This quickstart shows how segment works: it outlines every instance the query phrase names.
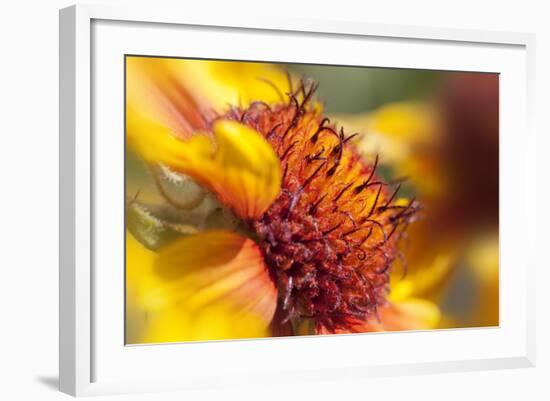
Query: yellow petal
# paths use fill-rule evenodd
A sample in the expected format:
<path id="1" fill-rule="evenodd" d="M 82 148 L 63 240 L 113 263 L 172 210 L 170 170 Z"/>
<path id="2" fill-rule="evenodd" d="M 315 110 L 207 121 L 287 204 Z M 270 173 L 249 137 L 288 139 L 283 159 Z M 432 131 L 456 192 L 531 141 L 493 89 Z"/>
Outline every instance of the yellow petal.
<path id="1" fill-rule="evenodd" d="M 438 136 L 439 118 L 434 107 L 428 104 L 412 102 L 398 102 L 387 104 L 370 113 L 361 115 L 345 115 L 333 116 L 350 130 L 365 133 L 358 142 L 359 149 L 368 155 L 379 152 L 384 155 L 384 160 L 395 161 L 401 161 L 412 153 L 416 147 L 432 143 Z"/>
<path id="2" fill-rule="evenodd" d="M 441 318 L 440 312 L 437 306 L 432 302 L 418 298 L 410 298 L 403 301 L 390 304 L 379 309 L 379 319 L 373 318 L 364 327 L 365 331 L 388 331 L 411 330 L 426 330 L 436 328 Z"/>
<path id="3" fill-rule="evenodd" d="M 195 83 L 198 88 L 209 100 L 214 108 L 218 110 L 226 108 L 228 104 L 246 107 L 253 101 L 262 101 L 268 103 L 274 103 L 288 100 L 286 94 L 290 89 L 286 73 L 281 69 L 273 65 L 265 63 L 218 61 L 204 61 L 187 61 L 189 70 L 196 79 Z"/>
<path id="4" fill-rule="evenodd" d="M 389 136 L 406 140 L 411 143 L 418 143 L 431 140 L 435 134 L 436 128 L 436 114 L 434 109 L 427 104 L 408 102 L 402 102 L 400 103 L 390 103 L 380 108 L 373 114 L 368 122 L 369 129 L 373 131 L 383 133 Z"/>
<path id="5" fill-rule="evenodd" d="M 356 116 L 350 115 L 333 116 L 351 132 L 355 131 L 361 133 L 354 142 L 359 152 L 369 158 L 379 154 L 384 163 L 392 165 L 395 176 L 407 176 L 423 194 L 439 194 L 442 189 L 443 180 L 436 156 L 438 142 L 440 142 L 441 126 L 440 117 L 436 108 L 429 103 L 411 102 L 397 102 L 387 104 L 370 113 Z"/>
<path id="6" fill-rule="evenodd" d="M 255 100 L 269 103 L 280 102 L 281 93 L 284 101 L 289 90 L 288 80 L 284 71 L 274 66 L 263 63 L 233 62 L 129 56 L 126 59 L 126 101 L 128 122 L 135 118 L 142 120 L 151 120 L 163 126 L 177 137 L 188 138 L 194 131 L 206 128 L 206 119 L 211 119 L 218 113 L 224 113 L 229 105 L 240 105 L 245 107 Z M 137 128 L 146 129 L 138 124 Z"/>
<path id="7" fill-rule="evenodd" d="M 188 138 L 196 129 L 205 129 L 203 114 L 207 112 L 209 105 L 206 99 L 190 92 L 188 83 L 192 78 L 186 77 L 184 71 L 179 72 L 173 68 L 173 62 L 169 59 L 130 56 L 126 58 L 126 95 L 127 123 L 138 129 L 145 130 L 149 127 L 136 123 L 142 121 L 151 121 L 163 127 L 177 137 Z"/>
<path id="8" fill-rule="evenodd" d="M 171 308 L 152 314 L 146 328 L 134 343 L 162 343 L 192 341 L 227 340 L 232 339 L 268 337 L 270 335 L 269 328 L 261 318 L 255 315 L 247 313 L 241 313 L 230 304 L 220 302 L 213 305 L 206 306 L 199 311 L 190 310 L 183 308 Z"/>
<path id="9" fill-rule="evenodd" d="M 153 266 L 156 254 L 146 248 L 140 243 L 136 239 L 128 230 L 126 233 L 126 285 L 127 295 L 131 296 L 134 302 L 138 304 L 140 308 L 144 307 L 143 297 L 153 288 L 158 285 L 158 281 L 153 272 Z"/>
<path id="10" fill-rule="evenodd" d="M 403 278 L 401 272 L 397 272 L 392 275 L 391 286 L 391 291 L 389 297 L 392 301 L 400 301 L 414 295 L 424 295 L 433 290 L 445 284 L 457 259 L 457 252 L 451 249 L 438 249 L 426 251 L 409 262 L 414 264 L 414 266 L 410 266 L 411 270 Z"/>
<path id="11" fill-rule="evenodd" d="M 162 249 L 155 260 L 153 273 L 157 281 L 157 286 L 149 289 L 148 293 L 144 298 L 144 304 L 151 314 L 151 319 L 141 338 L 141 342 L 164 342 L 257 337 L 266 335 L 277 304 L 277 290 L 263 259 L 260 249 L 252 240 L 227 231 L 208 231 L 179 239 Z"/>
<path id="12" fill-rule="evenodd" d="M 158 281 L 156 277 L 153 273 L 153 265 L 155 257 L 155 253 L 147 249 L 140 243 L 135 238 L 128 230 L 126 233 L 126 272 L 125 276 L 126 299 L 125 306 L 126 310 L 125 319 L 125 342 L 131 344 L 141 342 L 141 337 L 143 332 L 147 326 L 147 317 L 149 310 L 146 300 L 146 296 L 152 289 L 158 287 Z"/>
<path id="13" fill-rule="evenodd" d="M 463 240 L 457 235 L 448 235 L 439 231 L 434 232 L 433 226 L 439 223 L 427 213 L 416 222 L 408 227 L 407 232 L 409 239 L 406 246 L 403 246 L 403 258 L 391 273 L 390 285 L 391 291 L 389 295 L 390 300 L 395 302 L 403 300 L 409 297 L 419 297 L 434 300 L 438 300 L 445 292 L 451 280 L 460 257 L 463 246 Z M 421 203 L 424 209 L 430 211 L 431 204 Z"/>
<path id="14" fill-rule="evenodd" d="M 499 240 L 498 231 L 494 230 L 494 232 L 485 233 L 481 233 L 473 239 L 466 249 L 465 253 L 467 264 L 476 280 L 478 287 L 476 305 L 473 315 L 470 319 L 469 325 L 478 327 L 485 326 L 497 326 L 499 323 Z"/>
<path id="15" fill-rule="evenodd" d="M 247 219 L 260 217 L 276 198 L 279 192 L 281 183 L 281 173 L 280 162 L 274 150 L 263 136 L 251 128 L 235 121 L 219 120 L 213 125 L 215 142 L 205 135 L 198 134 L 186 141 L 176 139 L 165 127 L 150 120 L 132 119 L 133 123 L 140 124 L 141 130 L 130 123 L 127 128 L 128 141 L 149 162 L 162 163 L 177 171 L 189 175 L 196 181 L 216 194 L 221 201 L 231 208 L 241 217 Z"/>
<path id="16" fill-rule="evenodd" d="M 481 233 L 472 240 L 466 250 L 466 258 L 469 266 L 480 280 L 482 284 L 494 285 L 498 286 L 499 264 L 499 239 L 498 232 L 496 231 L 489 233 Z"/>

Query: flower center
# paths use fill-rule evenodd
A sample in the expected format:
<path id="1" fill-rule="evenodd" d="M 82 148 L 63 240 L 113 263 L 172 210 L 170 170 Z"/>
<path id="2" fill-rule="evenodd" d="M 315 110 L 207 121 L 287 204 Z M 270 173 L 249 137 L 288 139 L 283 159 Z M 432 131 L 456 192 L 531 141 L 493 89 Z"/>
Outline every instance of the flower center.
<path id="1" fill-rule="evenodd" d="M 270 272 L 279 289 L 278 314 L 279 324 L 295 323 L 305 319 L 312 319 L 318 332 L 361 331 L 361 325 L 376 314 L 377 307 L 385 303 L 388 290 L 390 268 L 398 253 L 398 242 L 405 228 L 418 208 L 414 201 L 403 203 L 396 200 L 398 185 L 395 189 L 375 176 L 378 158 L 371 164 L 365 163 L 348 143 L 352 136 L 347 136 L 322 116 L 320 105 L 312 100 L 316 87 L 302 82 L 294 92 L 289 94 L 289 102 L 271 106 L 257 101 L 245 109 L 233 108 L 223 117 L 240 121 L 262 133 L 271 144 L 279 156 L 283 173 L 280 195 L 260 219 L 247 223 L 256 234 Z"/>

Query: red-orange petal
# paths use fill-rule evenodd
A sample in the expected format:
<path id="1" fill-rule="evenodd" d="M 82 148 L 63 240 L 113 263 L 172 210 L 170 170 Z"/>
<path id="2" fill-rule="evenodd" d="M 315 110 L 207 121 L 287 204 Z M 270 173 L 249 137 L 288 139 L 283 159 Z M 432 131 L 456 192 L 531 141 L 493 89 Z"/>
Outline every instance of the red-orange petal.
<path id="1" fill-rule="evenodd" d="M 217 303 L 230 304 L 238 314 L 253 314 L 262 319 L 266 325 L 270 323 L 275 311 L 277 300 L 277 292 L 264 261 L 260 250 L 253 240 L 228 231 L 218 230 L 204 232 L 179 239 L 161 250 L 154 266 L 154 272 L 161 280 L 162 284 L 158 290 L 162 294 L 159 298 L 152 293 L 152 299 L 165 299 L 173 306 L 180 307 L 186 310 L 198 311 Z"/>

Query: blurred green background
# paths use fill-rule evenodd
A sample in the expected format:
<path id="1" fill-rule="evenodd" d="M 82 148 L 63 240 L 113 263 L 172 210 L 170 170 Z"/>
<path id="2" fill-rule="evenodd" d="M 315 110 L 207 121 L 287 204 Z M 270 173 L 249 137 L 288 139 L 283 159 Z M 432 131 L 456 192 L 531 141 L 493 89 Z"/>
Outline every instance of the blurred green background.
<path id="1" fill-rule="evenodd" d="M 446 73 L 437 71 L 379 68 L 311 65 L 301 64 L 287 64 L 288 70 L 299 76 L 309 77 L 320 83 L 318 91 L 319 96 L 325 103 L 327 113 L 359 113 L 371 110 L 389 102 L 419 100 L 428 98 L 437 88 L 442 78 Z"/>

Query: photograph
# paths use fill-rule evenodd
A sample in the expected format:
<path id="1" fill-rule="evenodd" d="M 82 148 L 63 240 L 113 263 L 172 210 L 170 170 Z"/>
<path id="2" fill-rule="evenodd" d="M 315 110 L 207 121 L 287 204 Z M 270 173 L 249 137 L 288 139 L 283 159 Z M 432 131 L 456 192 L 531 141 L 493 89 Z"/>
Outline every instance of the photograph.
<path id="1" fill-rule="evenodd" d="M 183 58 L 126 54 L 124 61 L 124 125 L 125 195 L 124 199 L 125 221 L 125 345 L 283 337 L 499 327 L 499 73 L 493 73 Z"/>

